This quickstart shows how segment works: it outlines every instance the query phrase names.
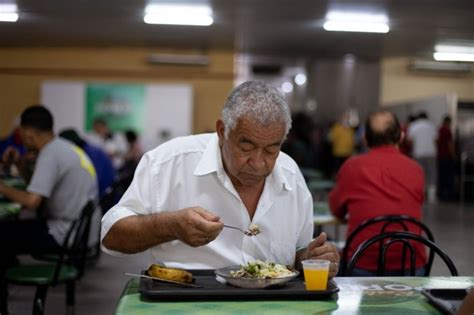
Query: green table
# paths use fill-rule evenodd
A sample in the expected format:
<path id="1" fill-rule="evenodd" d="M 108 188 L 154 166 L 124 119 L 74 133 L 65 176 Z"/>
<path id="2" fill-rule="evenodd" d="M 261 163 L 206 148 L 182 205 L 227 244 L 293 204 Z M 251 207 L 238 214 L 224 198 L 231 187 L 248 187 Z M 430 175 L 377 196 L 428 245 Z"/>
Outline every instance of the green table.
<path id="1" fill-rule="evenodd" d="M 306 314 L 310 315 L 321 314 L 382 314 L 387 315 L 394 314 L 398 315 L 423 314 L 440 314 L 435 308 L 430 305 L 420 292 L 421 288 L 464 288 L 474 285 L 474 277 L 387 277 L 371 278 L 341 277 L 335 280 L 341 291 L 337 294 L 333 295 L 332 299 L 320 301 L 256 301 L 246 302 L 242 301 L 234 302 L 149 302 L 141 301 L 138 289 L 139 279 L 133 279 L 128 282 L 118 303 L 115 314 L 120 315 L 193 314 L 201 314 L 205 315 L 222 314 L 234 315 L 241 314 L 274 314 Z"/>
<path id="2" fill-rule="evenodd" d="M 5 185 L 15 188 L 24 190 L 25 188 L 26 190 L 27 185 L 24 180 L 20 177 L 8 177 L 10 178 L 6 178 L 2 179 Z"/>
<path id="3" fill-rule="evenodd" d="M 0 219 L 7 219 L 11 217 L 17 216 L 20 212 L 21 210 L 21 205 L 18 203 L 13 202 L 9 201 L 0 201 Z"/>

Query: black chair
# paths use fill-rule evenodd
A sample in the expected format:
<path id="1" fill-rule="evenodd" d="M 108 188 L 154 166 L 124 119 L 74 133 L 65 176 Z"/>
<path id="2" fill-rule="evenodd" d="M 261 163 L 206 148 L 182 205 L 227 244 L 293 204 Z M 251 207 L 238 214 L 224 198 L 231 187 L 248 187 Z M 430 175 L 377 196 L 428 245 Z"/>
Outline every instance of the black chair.
<path id="1" fill-rule="evenodd" d="M 391 246 L 398 243 L 403 244 L 403 253 L 400 267 L 400 270 L 407 270 L 405 265 L 406 259 L 406 251 L 409 251 L 410 265 L 409 263 L 410 271 L 410 276 L 415 276 L 415 269 L 416 253 L 411 242 L 418 242 L 428 247 L 433 251 L 440 256 L 447 266 L 452 276 L 458 276 L 458 271 L 450 257 L 439 247 L 433 242 L 421 236 L 412 233 L 404 232 L 392 232 L 388 233 L 384 233 L 377 235 L 362 243 L 358 248 L 347 265 L 347 274 L 351 275 L 353 269 L 356 263 L 362 256 L 366 250 L 378 242 L 382 242 L 381 249 L 381 253 L 378 258 L 377 276 L 385 276 L 385 270 L 386 256 Z M 428 275 L 425 270 L 425 276 L 429 276 Z"/>
<path id="2" fill-rule="evenodd" d="M 352 243 L 356 237 L 359 234 L 368 227 L 378 224 L 380 225 L 379 234 L 387 232 L 387 229 L 395 227 L 401 232 L 405 232 L 409 231 L 407 223 L 410 223 L 420 228 L 428 240 L 435 242 L 433 234 L 428 227 L 417 219 L 406 215 L 387 215 L 385 216 L 380 216 L 369 219 L 363 222 L 355 229 L 352 232 L 348 237 L 341 256 L 341 275 L 347 275 L 347 263 L 349 260 L 349 250 Z M 425 270 L 429 276 L 434 258 L 434 251 L 430 249 L 425 269 Z M 378 251 L 380 256 L 381 247 Z M 389 232 L 394 232 L 393 230 Z"/>
<path id="3" fill-rule="evenodd" d="M 66 309 L 67 313 L 72 313 L 75 302 L 75 281 L 81 278 L 84 272 L 85 260 L 86 255 L 92 216 L 95 208 L 94 202 L 89 201 L 82 210 L 79 217 L 73 221 L 64 241 L 59 254 L 55 263 L 27 265 L 21 265 L 10 268 L 6 270 L 6 279 L 8 283 L 29 286 L 36 286 L 36 291 L 33 306 L 33 315 L 43 314 L 44 310 L 47 291 L 50 286 L 54 286 L 58 284 L 66 284 Z"/>

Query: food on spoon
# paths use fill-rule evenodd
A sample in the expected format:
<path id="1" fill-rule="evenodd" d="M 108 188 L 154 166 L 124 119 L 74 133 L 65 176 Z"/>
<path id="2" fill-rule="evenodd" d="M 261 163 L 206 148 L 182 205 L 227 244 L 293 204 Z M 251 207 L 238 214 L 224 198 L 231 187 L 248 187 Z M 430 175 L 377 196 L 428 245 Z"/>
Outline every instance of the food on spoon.
<path id="1" fill-rule="evenodd" d="M 242 265 L 239 270 L 230 272 L 231 277 L 242 278 L 262 279 L 269 278 L 277 278 L 286 277 L 294 275 L 294 272 L 289 269 L 285 266 L 281 264 L 270 262 L 263 262 L 259 260 L 255 260 L 257 261 L 247 263 L 246 265 Z"/>
<path id="2" fill-rule="evenodd" d="M 255 236 L 261 233 L 259 226 L 254 224 L 251 224 L 248 230 L 245 231 L 245 234 L 248 236 Z"/>
<path id="3" fill-rule="evenodd" d="M 147 271 L 147 274 L 150 276 L 159 278 L 167 280 L 175 281 L 185 283 L 191 283 L 193 280 L 193 275 L 189 272 L 184 270 L 173 268 L 169 268 L 156 264 L 152 264 Z"/>

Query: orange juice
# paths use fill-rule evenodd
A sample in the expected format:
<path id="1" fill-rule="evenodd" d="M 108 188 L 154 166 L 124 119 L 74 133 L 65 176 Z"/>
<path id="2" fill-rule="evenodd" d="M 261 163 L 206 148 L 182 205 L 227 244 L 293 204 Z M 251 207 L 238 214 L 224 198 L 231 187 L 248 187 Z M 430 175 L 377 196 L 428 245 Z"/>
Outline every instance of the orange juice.
<path id="1" fill-rule="evenodd" d="M 328 276 L 329 271 L 326 267 L 326 269 L 304 269 L 304 277 L 307 291 L 308 290 L 326 290 L 327 286 Z"/>

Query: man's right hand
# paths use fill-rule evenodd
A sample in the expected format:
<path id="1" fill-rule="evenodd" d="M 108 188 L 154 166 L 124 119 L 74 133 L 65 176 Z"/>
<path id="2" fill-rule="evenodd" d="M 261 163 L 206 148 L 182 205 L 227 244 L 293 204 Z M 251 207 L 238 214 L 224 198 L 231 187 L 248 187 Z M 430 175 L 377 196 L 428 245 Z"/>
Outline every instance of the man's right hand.
<path id="1" fill-rule="evenodd" d="M 220 220 L 220 217 L 200 207 L 190 207 L 176 212 L 176 219 L 175 224 L 173 224 L 174 233 L 177 239 L 191 246 L 196 247 L 207 244 L 217 238 L 217 237 L 223 228 L 223 224 Z"/>

